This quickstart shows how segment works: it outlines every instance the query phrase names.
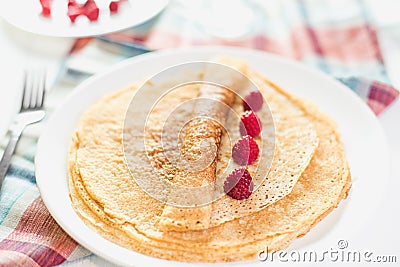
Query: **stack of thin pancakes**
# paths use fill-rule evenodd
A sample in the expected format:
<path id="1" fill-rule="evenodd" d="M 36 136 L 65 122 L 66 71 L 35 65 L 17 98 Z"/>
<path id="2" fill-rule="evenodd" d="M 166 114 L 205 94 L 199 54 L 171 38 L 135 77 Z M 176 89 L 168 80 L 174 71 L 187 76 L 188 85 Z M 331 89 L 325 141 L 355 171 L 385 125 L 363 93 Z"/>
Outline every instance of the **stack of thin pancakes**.
<path id="1" fill-rule="evenodd" d="M 256 84 L 266 100 L 271 110 L 275 132 L 275 151 L 271 156 L 269 151 L 262 151 L 272 158 L 266 178 L 247 200 L 235 200 L 226 195 L 205 206 L 186 208 L 172 206 L 149 195 L 138 185 L 135 178 L 150 179 L 154 172 L 142 168 L 129 169 L 126 164 L 124 152 L 150 158 L 159 175 L 173 184 L 193 184 L 197 186 L 212 182 L 218 183 L 217 175 L 225 170 L 230 160 L 232 147 L 229 141 L 241 138 L 238 129 L 239 118 L 226 118 L 226 127 L 234 128 L 233 137 L 209 122 L 198 122 L 191 127 L 197 129 L 204 128 L 208 131 L 191 131 L 189 126 L 187 135 L 195 144 L 197 139 L 205 137 L 215 141 L 219 155 L 210 166 L 195 175 L 181 172 L 168 162 L 160 145 L 160 137 L 163 131 L 160 121 L 171 113 L 171 108 L 205 93 L 204 88 L 195 84 L 175 92 L 156 106 L 146 126 L 151 134 L 140 133 L 132 126 L 130 139 L 132 143 L 131 150 L 123 147 L 123 129 L 126 112 L 137 86 L 115 92 L 100 100 L 84 113 L 73 137 L 69 157 L 69 182 L 72 205 L 79 216 L 105 238 L 119 245 L 147 255 L 172 260 L 194 262 L 219 262 L 255 259 L 258 252 L 266 247 L 270 250 L 284 249 L 294 239 L 305 234 L 345 198 L 351 186 L 350 173 L 344 149 L 335 123 L 312 104 L 292 96 L 251 69 L 245 63 L 232 59 L 224 59 L 219 62 L 227 64 L 244 74 Z M 242 110 L 241 99 L 219 90 L 210 93 L 206 91 L 207 96 L 224 102 L 240 114 Z M 135 151 L 135 142 L 147 141 L 149 151 Z M 270 117 L 259 116 L 263 127 L 272 123 Z M 191 115 L 189 109 L 186 114 L 182 114 L 183 119 Z M 258 168 L 263 168 L 264 162 L 257 162 Z M 248 166 L 253 177 L 256 170 Z M 208 133 L 204 137 L 197 133 Z"/>

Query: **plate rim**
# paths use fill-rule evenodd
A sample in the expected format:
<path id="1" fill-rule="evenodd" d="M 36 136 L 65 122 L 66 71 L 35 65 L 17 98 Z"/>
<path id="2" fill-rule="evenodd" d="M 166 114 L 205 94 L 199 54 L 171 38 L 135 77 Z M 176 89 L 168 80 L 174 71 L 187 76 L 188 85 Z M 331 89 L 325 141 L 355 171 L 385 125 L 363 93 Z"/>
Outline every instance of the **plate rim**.
<path id="1" fill-rule="evenodd" d="M 158 57 L 167 57 L 176 54 L 192 52 L 211 52 L 216 51 L 220 52 L 222 49 L 228 55 L 232 52 L 256 54 L 279 62 L 283 64 L 287 64 L 299 69 L 324 78 L 335 84 L 336 88 L 341 90 L 358 103 L 358 107 L 372 120 L 378 133 L 382 139 L 381 142 L 383 146 L 382 149 L 387 158 L 390 156 L 386 137 L 382 128 L 378 120 L 375 115 L 367 105 L 351 90 L 341 83 L 330 76 L 318 70 L 296 61 L 273 54 L 262 51 L 246 48 L 219 46 L 208 46 L 206 47 L 188 47 L 177 49 L 169 49 L 161 50 L 141 55 L 127 59 L 89 78 L 77 86 L 69 96 L 65 98 L 52 115 L 48 123 L 51 124 L 55 117 L 54 115 L 59 112 L 83 90 L 93 82 L 102 77 L 104 77 L 125 68 L 130 65 L 138 64 L 142 61 L 151 60 Z M 75 240 L 80 244 L 99 256 L 116 263 L 127 265 L 126 261 L 107 255 L 96 247 L 80 238 L 76 238 L 70 233 L 70 229 L 58 217 L 55 213 L 49 199 L 48 199 L 41 194 L 45 191 L 41 178 L 37 178 L 37 184 L 44 202 L 49 211 L 58 224 Z M 113 243 L 101 237 L 104 240 L 132 254 L 132 252 L 150 264 L 158 263 L 179 265 L 186 266 L 186 263 L 174 261 L 168 261 L 151 257 L 132 251 L 128 250 Z M 47 126 L 38 140 L 37 153 L 35 157 L 35 173 L 37 177 L 41 177 L 42 168 L 38 168 L 40 162 L 41 152 L 45 142 L 43 137 L 48 130 Z M 390 168 L 385 168 L 383 176 L 388 177 Z M 94 232 L 93 230 L 85 225 L 90 231 Z M 197 266 L 205 264 L 194 264 Z M 387 167 L 390 165 L 388 161 Z"/>

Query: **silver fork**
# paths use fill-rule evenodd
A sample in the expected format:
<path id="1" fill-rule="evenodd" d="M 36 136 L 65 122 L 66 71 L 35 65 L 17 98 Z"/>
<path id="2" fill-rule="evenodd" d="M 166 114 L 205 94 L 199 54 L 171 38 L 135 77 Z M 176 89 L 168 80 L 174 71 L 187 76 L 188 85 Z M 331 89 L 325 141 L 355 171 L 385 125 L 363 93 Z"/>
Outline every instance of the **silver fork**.
<path id="1" fill-rule="evenodd" d="M 25 72 L 24 78 L 23 93 L 20 110 L 9 130 L 10 134 L 10 139 L 0 162 L 0 191 L 2 186 L 4 179 L 10 164 L 11 158 L 14 152 L 19 139 L 25 127 L 31 124 L 39 122 L 45 117 L 45 111 L 43 110 L 46 92 L 46 76 L 45 72 L 41 73 L 32 72 Z"/>

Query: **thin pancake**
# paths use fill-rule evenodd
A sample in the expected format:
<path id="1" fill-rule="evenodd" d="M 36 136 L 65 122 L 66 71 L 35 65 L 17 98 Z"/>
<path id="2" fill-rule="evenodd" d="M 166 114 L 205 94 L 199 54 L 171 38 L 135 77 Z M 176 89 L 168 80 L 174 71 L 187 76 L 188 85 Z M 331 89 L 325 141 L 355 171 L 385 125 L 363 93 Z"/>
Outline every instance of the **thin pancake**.
<path id="1" fill-rule="evenodd" d="M 80 159 L 79 150 L 84 148 L 87 143 L 86 137 L 79 133 L 75 136 L 70 156 L 70 177 L 71 197 L 75 209 L 85 221 L 93 226 L 102 234 L 112 241 L 140 252 L 162 258 L 184 261 L 228 261 L 254 258 L 257 251 L 267 245 L 271 249 L 280 249 L 284 247 L 293 239 L 306 232 L 317 222 L 339 203 L 341 199 L 345 197 L 350 186 L 350 177 L 343 147 L 335 125 L 328 117 L 320 112 L 314 107 L 294 98 L 275 86 L 268 87 L 265 83 L 262 88 L 272 94 L 276 94 L 287 99 L 291 105 L 296 105 L 302 109 L 315 126 L 320 142 L 313 158 L 305 171 L 288 196 L 258 212 L 222 224 L 218 226 L 207 230 L 180 232 L 162 232 L 157 229 L 157 217 L 162 213 L 162 206 L 144 194 L 137 193 L 128 195 L 130 184 L 121 185 L 119 193 L 127 193 L 126 197 L 132 197 L 136 204 L 143 203 L 140 214 L 140 207 L 128 207 L 134 209 L 133 215 L 138 216 L 136 223 L 116 219 L 103 205 L 92 198 L 84 183 L 87 173 L 82 176 L 78 163 Z M 132 91 L 126 90 L 109 98 L 114 99 L 103 102 L 114 103 L 114 108 L 121 104 L 121 99 L 129 95 Z M 119 158 L 118 149 L 103 150 L 99 150 L 97 156 L 111 156 L 106 159 L 114 160 Z M 113 171 L 119 176 L 125 176 L 124 166 L 119 163 Z M 263 83 L 253 72 L 251 76 L 259 83 Z M 120 117 L 116 116 L 113 120 L 117 121 L 123 117 L 123 111 Z M 112 179 L 105 182 L 113 186 Z M 104 116 L 97 112 L 96 116 Z"/>

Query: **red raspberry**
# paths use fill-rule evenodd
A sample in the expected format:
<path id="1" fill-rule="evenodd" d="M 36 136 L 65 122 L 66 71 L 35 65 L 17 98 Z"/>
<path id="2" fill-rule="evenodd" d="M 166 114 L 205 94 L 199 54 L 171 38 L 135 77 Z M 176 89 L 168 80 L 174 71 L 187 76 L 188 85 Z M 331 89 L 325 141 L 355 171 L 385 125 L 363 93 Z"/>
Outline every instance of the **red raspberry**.
<path id="1" fill-rule="evenodd" d="M 251 195 L 254 188 L 254 184 L 251 176 L 247 169 L 241 167 L 236 169 L 226 178 L 226 179 L 224 183 L 224 192 L 228 194 L 231 197 L 235 199 L 240 200 L 247 199 Z"/>
<path id="2" fill-rule="evenodd" d="M 51 15 L 51 8 L 52 0 L 40 0 L 40 2 L 42 9 L 41 15 L 44 17 L 50 17 Z"/>
<path id="3" fill-rule="evenodd" d="M 99 16 L 99 9 L 96 4 L 94 0 L 89 0 L 84 4 L 83 9 L 84 13 L 90 21 L 97 21 Z"/>
<path id="4" fill-rule="evenodd" d="M 263 97 L 260 91 L 253 91 L 246 95 L 242 102 L 244 110 L 252 110 L 255 112 L 259 111 L 261 108 L 263 104 Z"/>
<path id="5" fill-rule="evenodd" d="M 117 13 L 119 8 L 120 1 L 111 1 L 109 5 L 110 12 L 113 13 Z"/>
<path id="6" fill-rule="evenodd" d="M 71 22 L 74 23 L 75 23 L 76 18 L 81 15 L 82 15 L 82 8 L 78 5 L 75 3 L 69 2 L 68 7 L 68 17 L 69 17 Z"/>
<path id="7" fill-rule="evenodd" d="M 259 154 L 259 148 L 256 142 L 251 136 L 247 135 L 237 141 L 232 150 L 232 156 L 234 161 L 240 165 L 246 165 L 251 164 L 255 162 Z"/>
<path id="8" fill-rule="evenodd" d="M 261 123 L 259 119 L 255 113 L 251 110 L 250 111 L 246 111 L 242 114 L 241 119 L 240 125 L 239 126 L 241 135 L 246 136 L 244 135 L 249 135 L 253 137 L 257 137 L 260 134 L 261 130 Z"/>

